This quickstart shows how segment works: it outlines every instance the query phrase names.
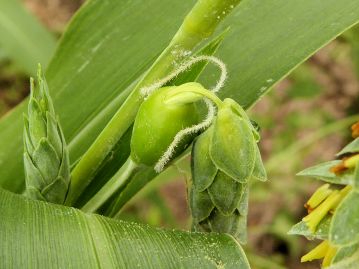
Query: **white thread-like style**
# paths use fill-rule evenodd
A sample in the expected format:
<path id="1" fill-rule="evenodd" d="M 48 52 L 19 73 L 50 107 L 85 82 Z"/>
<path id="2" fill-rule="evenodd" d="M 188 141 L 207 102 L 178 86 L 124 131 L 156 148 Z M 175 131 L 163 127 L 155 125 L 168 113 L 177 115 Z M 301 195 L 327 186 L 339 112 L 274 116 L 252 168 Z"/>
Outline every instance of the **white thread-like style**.
<path id="1" fill-rule="evenodd" d="M 205 101 L 208 109 L 208 113 L 207 116 L 204 121 L 196 125 L 183 129 L 177 133 L 174 139 L 171 143 L 170 145 L 162 156 L 156 164 L 154 168 L 157 173 L 160 173 L 168 162 L 171 160 L 172 156 L 174 153 L 176 148 L 185 136 L 196 133 L 206 128 L 211 124 L 215 114 L 215 108 L 210 100 L 206 98 Z"/>
<path id="2" fill-rule="evenodd" d="M 218 92 L 224 85 L 227 78 L 227 69 L 224 63 L 219 59 L 213 56 L 201 55 L 202 56 L 193 57 L 187 62 L 182 65 L 172 73 L 151 85 L 150 86 L 141 88 L 140 92 L 145 98 L 174 78 L 192 66 L 196 63 L 202 61 L 207 61 L 212 63 L 216 65 L 220 69 L 221 73 L 220 77 L 215 86 L 215 87 L 210 90 L 214 93 Z M 157 173 L 160 173 L 168 162 L 170 161 L 174 153 L 176 148 L 183 138 L 188 135 L 196 133 L 210 126 L 212 122 L 215 115 L 215 108 L 211 101 L 207 98 L 204 99 L 208 109 L 208 113 L 206 118 L 200 123 L 184 129 L 178 132 L 173 140 L 165 152 L 156 164 L 154 168 Z"/>
<path id="3" fill-rule="evenodd" d="M 226 66 L 219 58 L 212 56 L 205 55 L 201 55 L 201 56 L 192 57 L 189 61 L 183 64 L 177 69 L 172 73 L 149 86 L 141 88 L 140 92 L 144 97 L 148 96 L 171 80 L 176 77 L 180 74 L 185 71 L 196 63 L 202 61 L 206 61 L 210 62 L 214 64 L 220 69 L 221 73 L 219 80 L 217 82 L 215 87 L 210 90 L 215 93 L 219 91 L 224 85 L 225 82 L 227 78 L 227 70 Z"/>

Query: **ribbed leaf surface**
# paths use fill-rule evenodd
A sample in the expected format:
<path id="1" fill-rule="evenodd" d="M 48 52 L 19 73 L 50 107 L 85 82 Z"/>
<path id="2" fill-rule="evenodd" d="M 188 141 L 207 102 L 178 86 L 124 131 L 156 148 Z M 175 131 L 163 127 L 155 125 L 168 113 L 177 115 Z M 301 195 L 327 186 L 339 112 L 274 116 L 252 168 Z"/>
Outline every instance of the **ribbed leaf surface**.
<path id="1" fill-rule="evenodd" d="M 110 219 L 97 215 L 85 214 L 75 209 L 27 199 L 18 195 L 0 189 L 0 209 L 2 221 L 0 223 L 0 268 L 7 268 L 137 268 L 184 268 L 249 268 L 248 263 L 240 246 L 229 235 L 222 235 L 160 230 L 148 226 Z"/>

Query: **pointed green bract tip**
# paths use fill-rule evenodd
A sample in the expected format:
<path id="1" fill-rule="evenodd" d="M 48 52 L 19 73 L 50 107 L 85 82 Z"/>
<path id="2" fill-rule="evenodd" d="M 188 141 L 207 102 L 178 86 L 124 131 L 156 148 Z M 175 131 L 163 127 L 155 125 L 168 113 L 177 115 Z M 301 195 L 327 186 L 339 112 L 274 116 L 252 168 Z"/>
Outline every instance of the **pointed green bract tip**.
<path id="1" fill-rule="evenodd" d="M 44 75 L 42 73 L 42 69 L 41 64 L 38 64 L 37 67 L 37 80 L 39 84 L 39 86 L 43 83 L 44 79 Z M 40 86 L 39 88 L 41 88 Z"/>
<path id="2" fill-rule="evenodd" d="M 38 79 L 42 78 L 43 74 L 42 73 L 42 67 L 40 63 L 38 63 L 37 72 L 37 77 Z"/>
<path id="3" fill-rule="evenodd" d="M 36 90 L 35 86 L 35 82 L 33 77 L 30 77 L 30 98 L 36 98 L 35 93 Z"/>
<path id="4" fill-rule="evenodd" d="M 26 190 L 25 194 L 31 198 L 61 204 L 64 202 L 70 181 L 70 169 L 68 153 L 66 149 L 66 143 L 54 110 L 45 77 L 43 75 L 41 66 L 39 63 L 37 73 L 37 80 L 30 79 L 31 94 L 28 106 L 28 115 L 24 115 L 24 155 Z M 57 179 L 61 178 L 61 182 Z"/>
<path id="5" fill-rule="evenodd" d="M 41 64 L 38 64 L 37 77 L 36 81 L 32 78 L 30 78 L 30 87 L 31 91 L 30 98 L 36 99 L 37 101 L 40 106 L 42 112 L 44 113 L 48 110 L 51 114 L 55 113 L 51 98 L 49 92 L 47 83 L 44 75 L 42 69 Z"/>

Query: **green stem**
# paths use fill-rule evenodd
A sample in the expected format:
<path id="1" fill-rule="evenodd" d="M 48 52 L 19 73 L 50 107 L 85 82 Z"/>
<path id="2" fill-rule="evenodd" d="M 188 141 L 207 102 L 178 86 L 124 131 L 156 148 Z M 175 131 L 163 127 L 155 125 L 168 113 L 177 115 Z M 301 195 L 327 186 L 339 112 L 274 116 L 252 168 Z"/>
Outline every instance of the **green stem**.
<path id="1" fill-rule="evenodd" d="M 123 165 L 101 189 L 82 207 L 82 211 L 89 213 L 93 213 L 101 207 L 118 189 L 126 184 L 131 178 L 135 170 L 139 167 L 136 163 L 132 161 L 130 156 Z"/>
<path id="2" fill-rule="evenodd" d="M 177 64 L 183 62 L 188 56 L 186 52 L 190 52 L 202 41 L 212 35 L 216 28 L 223 18 L 227 16 L 234 7 L 239 4 L 240 0 L 199 0 L 184 20 L 182 25 L 167 48 L 163 52 L 142 79 L 135 87 L 133 91 L 94 142 L 83 156 L 72 172 L 71 177 L 71 183 L 65 204 L 68 205 L 73 205 L 83 191 L 89 184 L 92 180 L 99 167 L 108 154 L 133 122 L 143 99 L 140 91 L 142 87 L 150 85 L 159 79 L 172 72 L 176 68 Z"/>

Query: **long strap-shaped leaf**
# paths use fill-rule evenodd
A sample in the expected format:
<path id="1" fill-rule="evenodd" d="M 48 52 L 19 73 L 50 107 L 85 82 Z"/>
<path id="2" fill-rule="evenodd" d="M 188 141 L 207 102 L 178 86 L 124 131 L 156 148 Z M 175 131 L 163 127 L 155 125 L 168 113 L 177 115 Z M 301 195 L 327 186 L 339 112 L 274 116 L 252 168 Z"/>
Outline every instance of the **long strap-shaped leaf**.
<path id="1" fill-rule="evenodd" d="M 8 57 L 15 61 L 18 66 L 29 74 L 35 75 L 36 65 L 39 63 L 46 67 L 55 49 L 55 38 L 36 20 L 35 16 L 33 16 L 26 10 L 24 8 L 19 0 L 0 0 L 0 45 Z"/>
<path id="2" fill-rule="evenodd" d="M 0 210 L 1 214 L 0 229 L 0 268 L 107 268 L 167 268 L 233 268 L 248 269 L 249 265 L 241 248 L 232 237 L 225 235 L 195 233 L 162 230 L 143 225 L 110 219 L 96 215 L 85 214 L 75 209 L 27 199 L 15 194 L 0 189 Z"/>

